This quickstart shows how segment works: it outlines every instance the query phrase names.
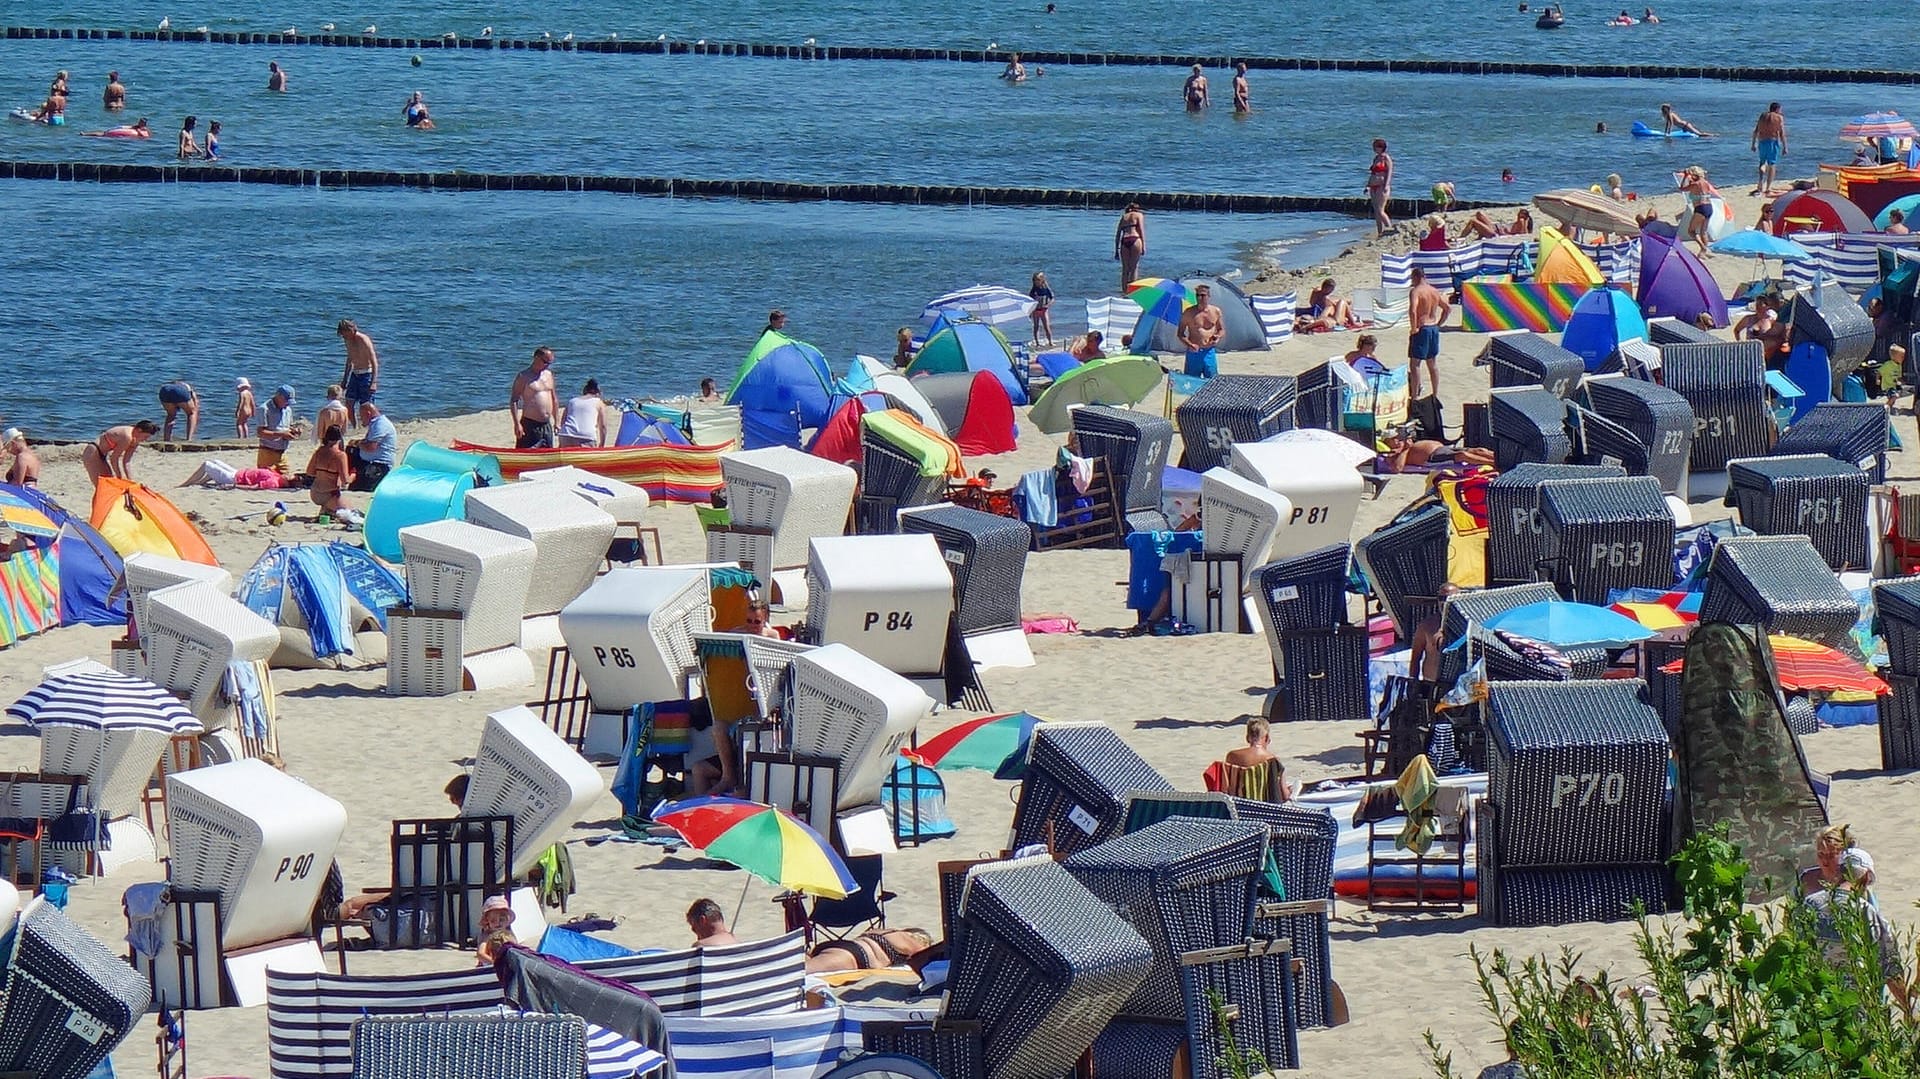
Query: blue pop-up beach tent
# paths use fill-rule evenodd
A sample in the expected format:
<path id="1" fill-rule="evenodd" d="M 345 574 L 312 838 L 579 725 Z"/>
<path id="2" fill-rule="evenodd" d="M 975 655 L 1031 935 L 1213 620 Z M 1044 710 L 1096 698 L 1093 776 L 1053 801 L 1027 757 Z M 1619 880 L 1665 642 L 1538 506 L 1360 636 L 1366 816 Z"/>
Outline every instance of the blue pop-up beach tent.
<path id="1" fill-rule="evenodd" d="M 748 353 L 727 396 L 727 404 L 741 407 L 743 442 L 746 449 L 780 446 L 799 448 L 801 430 L 820 427 L 831 416 L 834 381 L 823 355 L 812 345 L 769 329 Z"/>
<path id="2" fill-rule="evenodd" d="M 1563 332 L 1562 343 L 1564 348 L 1581 356 L 1589 373 L 1599 371 L 1618 350 L 1622 342 L 1633 339 L 1645 340 L 1647 335 L 1646 321 L 1634 299 L 1624 291 L 1613 288 L 1599 288 L 1588 292 L 1577 302 Z"/>

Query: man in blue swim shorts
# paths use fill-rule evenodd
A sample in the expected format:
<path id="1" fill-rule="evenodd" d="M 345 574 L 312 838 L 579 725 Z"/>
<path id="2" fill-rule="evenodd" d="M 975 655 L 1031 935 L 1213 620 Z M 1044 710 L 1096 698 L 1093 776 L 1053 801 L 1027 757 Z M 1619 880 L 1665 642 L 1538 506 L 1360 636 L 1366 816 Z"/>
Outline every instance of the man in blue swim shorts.
<path id="1" fill-rule="evenodd" d="M 345 346 L 346 360 L 340 383 L 343 389 L 342 396 L 348 407 L 350 416 L 359 416 L 360 405 L 373 402 L 377 394 L 379 365 L 374 345 L 369 336 L 360 330 L 352 320 L 343 319 L 338 323 L 337 331 Z"/>
<path id="2" fill-rule="evenodd" d="M 1224 335 L 1224 321 L 1220 309 L 1210 304 L 1210 287 L 1203 284 L 1195 288 L 1196 304 L 1182 313 L 1177 330 L 1178 337 L 1187 348 L 1184 371 L 1186 375 L 1207 378 L 1217 375 L 1217 345 Z"/>
<path id="3" fill-rule="evenodd" d="M 1412 272 L 1412 287 L 1409 294 L 1409 319 L 1413 327 L 1409 342 L 1409 399 L 1416 400 L 1438 391 L 1437 357 L 1440 351 L 1440 326 L 1451 312 L 1451 305 L 1439 291 L 1425 281 L 1423 269 L 1415 267 Z"/>
<path id="4" fill-rule="evenodd" d="M 1766 196 L 1773 195 L 1776 167 L 1786 151 L 1786 126 L 1780 102 L 1771 102 L 1767 111 L 1758 118 L 1752 134 L 1751 147 L 1758 156 L 1758 184 L 1751 194 Z"/>

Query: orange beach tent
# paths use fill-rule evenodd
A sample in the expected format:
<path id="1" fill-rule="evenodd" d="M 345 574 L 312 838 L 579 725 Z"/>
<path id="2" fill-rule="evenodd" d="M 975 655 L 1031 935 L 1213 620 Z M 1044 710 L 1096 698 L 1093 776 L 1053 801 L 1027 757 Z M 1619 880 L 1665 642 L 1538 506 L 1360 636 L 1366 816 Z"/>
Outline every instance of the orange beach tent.
<path id="1" fill-rule="evenodd" d="M 122 557 L 145 552 L 213 566 L 220 564 L 198 529 L 163 495 L 134 481 L 103 476 L 96 484 L 91 510 L 90 523 Z"/>

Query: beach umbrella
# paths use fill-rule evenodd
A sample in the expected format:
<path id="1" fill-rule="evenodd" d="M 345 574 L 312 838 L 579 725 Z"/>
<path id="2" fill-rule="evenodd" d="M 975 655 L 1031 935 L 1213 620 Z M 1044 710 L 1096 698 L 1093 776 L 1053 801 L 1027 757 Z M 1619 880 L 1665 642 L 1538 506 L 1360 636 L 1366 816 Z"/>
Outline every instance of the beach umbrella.
<path id="1" fill-rule="evenodd" d="M 996 772 L 1027 744 L 1033 727 L 1044 720 L 1023 711 L 977 718 L 957 725 L 920 744 L 910 755 L 922 763 L 943 770 L 975 770 Z"/>
<path id="2" fill-rule="evenodd" d="M 1609 609 L 1627 617 L 1655 632 L 1682 627 L 1696 620 L 1685 617 L 1672 607 L 1656 602 L 1618 602 L 1610 605 Z"/>
<path id="3" fill-rule="evenodd" d="M 1280 432 L 1260 441 L 1267 443 L 1308 448 L 1339 460 L 1348 467 L 1361 467 L 1375 461 L 1375 451 L 1360 442 L 1335 432 L 1320 428 L 1297 428 Z M 1339 361 L 1341 367 L 1347 366 L 1343 361 Z"/>
<path id="4" fill-rule="evenodd" d="M 1843 140 L 1878 139 L 1885 138 L 1900 139 L 1920 136 L 1914 125 L 1892 110 L 1870 113 L 1856 117 L 1842 127 L 1839 137 Z"/>
<path id="5" fill-rule="evenodd" d="M 654 822 L 671 828 L 685 840 L 709 856 L 724 860 L 778 887 L 836 899 L 846 898 L 860 889 L 844 862 L 820 834 L 784 810 L 760 803 L 730 797 L 698 797 L 663 803 L 651 814 Z"/>
<path id="6" fill-rule="evenodd" d="M 1773 658 L 1773 670 L 1782 689 L 1796 691 L 1849 692 L 1882 695 L 1891 692 L 1888 684 L 1870 671 L 1858 660 L 1826 645 L 1789 635 L 1768 634 L 1768 642 Z M 1680 673 L 1684 668 L 1684 659 L 1677 659 L 1663 666 L 1661 670 L 1666 673 Z"/>
<path id="7" fill-rule="evenodd" d="M 1811 252 L 1801 245 L 1785 237 L 1773 235 L 1758 229 L 1747 229 L 1732 234 L 1709 245 L 1709 250 L 1718 253 L 1748 256 L 1763 259 L 1778 259 L 1784 261 L 1799 261 L 1813 257 Z"/>
<path id="8" fill-rule="evenodd" d="M 1920 210 L 1920 194 L 1911 194 L 1894 199 L 1874 215 L 1873 222 L 1876 229 L 1884 230 L 1891 222 L 1891 213 L 1897 210 L 1908 220 L 1913 220 L 1916 210 Z M 1920 147 L 1920 141 L 1915 144 Z"/>
<path id="9" fill-rule="evenodd" d="M 1153 318 L 1172 324 L 1177 324 L 1183 312 L 1197 303 L 1197 296 L 1191 288 L 1179 281 L 1165 278 L 1142 278 L 1127 285 L 1127 297 L 1141 308 L 1142 320 Z"/>
<path id="10" fill-rule="evenodd" d="M 1029 420 L 1042 432 L 1056 434 L 1067 431 L 1071 425 L 1070 408 L 1077 405 L 1096 404 L 1127 406 L 1142 400 L 1159 385 L 1165 373 L 1153 358 L 1127 355 L 1093 360 L 1066 372 L 1043 392 L 1030 411 Z"/>
<path id="11" fill-rule="evenodd" d="M 1558 648 L 1598 647 L 1621 648 L 1652 637 L 1653 631 L 1623 614 L 1595 605 L 1553 600 L 1529 604 L 1500 613 L 1482 623 L 1487 630 L 1530 639 Z"/>
<path id="12" fill-rule="evenodd" d="M 0 521 L 19 534 L 36 538 L 49 539 L 59 536 L 61 529 L 42 508 L 31 503 L 24 497 L 0 490 Z"/>
<path id="13" fill-rule="evenodd" d="M 1620 204 L 1605 196 L 1585 190 L 1568 188 L 1551 191 L 1534 196 L 1533 203 L 1542 213 L 1570 228 L 1629 235 L 1637 233 L 1640 227 L 1631 214 Z"/>
<path id="14" fill-rule="evenodd" d="M 200 721 L 169 691 L 149 681 L 106 670 L 56 676 L 41 683 L 6 708 L 8 716 L 40 728 L 59 726 L 104 730 L 150 730 L 173 734 L 197 733 L 204 729 Z"/>
<path id="15" fill-rule="evenodd" d="M 979 321 L 995 325 L 1020 322 L 1028 318 L 1036 305 L 1030 296 L 1009 286 L 981 284 L 948 293 L 929 301 L 924 307 L 922 318 L 930 321 L 944 315 L 964 314 Z"/>

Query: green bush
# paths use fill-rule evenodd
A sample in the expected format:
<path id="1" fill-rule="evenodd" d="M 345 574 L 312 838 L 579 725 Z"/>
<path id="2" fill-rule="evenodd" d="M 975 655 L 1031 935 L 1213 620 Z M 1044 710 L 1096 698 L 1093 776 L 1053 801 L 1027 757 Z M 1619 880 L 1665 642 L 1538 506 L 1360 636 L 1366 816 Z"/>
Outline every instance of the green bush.
<path id="1" fill-rule="evenodd" d="M 1920 1033 L 1909 1004 L 1914 973 L 1920 967 L 1910 934 L 1894 934 L 1892 946 L 1902 958 L 1898 976 L 1884 976 L 1882 943 L 1872 915 L 1858 902 L 1837 903 L 1829 937 L 1822 939 L 1813 912 L 1799 903 L 1747 907 L 1749 868 L 1723 832 L 1696 836 L 1673 858 L 1685 912 L 1669 921 L 1639 913 L 1636 939 L 1646 976 L 1627 986 L 1603 971 L 1581 973 L 1582 956 L 1566 949 L 1555 959 L 1470 950 L 1484 1003 L 1525 1079 L 1909 1079 L 1920 1074 Z M 1460 1079 L 1446 1050 L 1429 1030 L 1426 1036 L 1435 1076 Z"/>

